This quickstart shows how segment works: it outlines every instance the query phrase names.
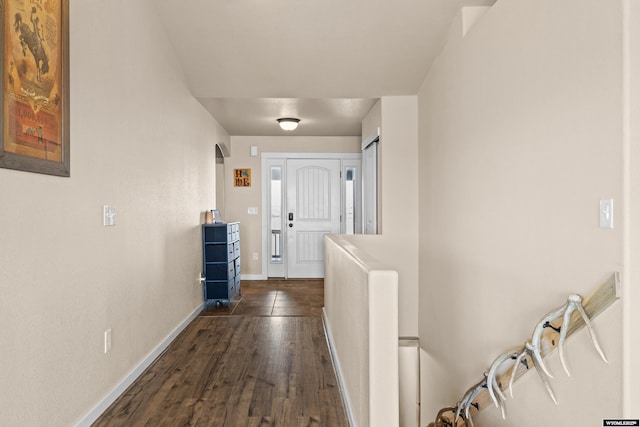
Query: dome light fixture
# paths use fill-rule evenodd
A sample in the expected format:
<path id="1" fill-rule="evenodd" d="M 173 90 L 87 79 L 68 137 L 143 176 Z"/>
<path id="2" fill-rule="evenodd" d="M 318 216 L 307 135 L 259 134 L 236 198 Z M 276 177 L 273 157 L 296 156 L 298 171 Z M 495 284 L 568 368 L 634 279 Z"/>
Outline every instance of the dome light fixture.
<path id="1" fill-rule="evenodd" d="M 297 128 L 300 121 L 300 119 L 294 118 L 280 118 L 276 120 L 279 124 L 282 130 L 288 131 L 292 131 L 296 129 Z"/>

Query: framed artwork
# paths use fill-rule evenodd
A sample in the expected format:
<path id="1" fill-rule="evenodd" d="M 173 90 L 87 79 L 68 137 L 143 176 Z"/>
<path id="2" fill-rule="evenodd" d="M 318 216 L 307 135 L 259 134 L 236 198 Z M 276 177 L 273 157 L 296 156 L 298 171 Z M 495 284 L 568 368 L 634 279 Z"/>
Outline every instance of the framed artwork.
<path id="1" fill-rule="evenodd" d="M 234 169 L 234 187 L 251 187 L 251 169 Z"/>
<path id="2" fill-rule="evenodd" d="M 0 24 L 0 59 L 3 74 L 0 89 L 1 98 L 0 103 L 0 167 L 66 177 L 70 176 L 69 107 L 69 49 L 68 0 L 2 0 L 0 4 L 1 17 Z"/>

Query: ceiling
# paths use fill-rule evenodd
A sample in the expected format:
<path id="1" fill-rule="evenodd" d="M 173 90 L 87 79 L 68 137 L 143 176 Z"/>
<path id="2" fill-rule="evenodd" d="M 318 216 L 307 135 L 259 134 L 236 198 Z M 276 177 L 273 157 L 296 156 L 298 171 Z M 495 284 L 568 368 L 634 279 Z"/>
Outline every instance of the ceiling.
<path id="1" fill-rule="evenodd" d="M 434 58 L 440 51 L 452 19 L 461 6 L 492 4 L 496 0 L 267 0 L 153 0 L 187 78 L 191 92 L 231 135 L 360 135 L 360 123 L 375 101 L 382 96 L 416 94 Z M 280 117 L 296 117 L 302 120 L 297 130 L 286 133 L 278 128 L 276 121 Z"/>

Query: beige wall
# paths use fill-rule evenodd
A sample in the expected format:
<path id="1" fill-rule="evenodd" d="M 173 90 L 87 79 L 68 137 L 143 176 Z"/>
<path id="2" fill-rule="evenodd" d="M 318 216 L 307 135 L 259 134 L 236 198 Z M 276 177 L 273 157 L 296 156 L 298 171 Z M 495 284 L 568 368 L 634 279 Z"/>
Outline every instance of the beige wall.
<path id="1" fill-rule="evenodd" d="M 577 0 L 514 0 L 497 3 L 475 25 L 464 39 L 454 35 L 426 78 L 419 93 L 420 223 L 420 340 L 434 370 L 425 374 L 429 381 L 423 392 L 423 422 L 434 418 L 437 408 L 455 403 L 469 386 L 480 379 L 495 356 L 529 337 L 536 322 L 549 311 L 561 305 L 569 292 L 587 294 L 623 265 L 622 209 L 615 209 L 614 230 L 598 228 L 598 200 L 613 197 L 617 207 L 622 206 L 622 96 L 621 3 Z M 507 400 L 508 418 L 503 422 L 494 408 L 484 410 L 476 426 L 600 425 L 602 417 L 622 415 L 622 364 L 621 303 L 617 303 L 595 321 L 595 327 L 611 363 L 600 362 L 584 331 L 566 344 L 573 375 L 566 379 L 554 357 L 549 364 L 557 374 L 552 383 L 561 404 L 555 407 L 534 375 L 528 375 L 516 385 L 515 398 Z"/>
<path id="2" fill-rule="evenodd" d="M 372 134 L 378 127 L 382 130 L 378 149 L 379 161 L 378 219 L 380 234 L 377 238 L 371 239 L 366 236 L 353 240 L 359 247 L 398 271 L 399 275 L 399 336 L 417 336 L 418 302 L 418 137 L 417 130 L 418 108 L 416 96 L 382 97 L 372 108 L 362 122 L 362 134 L 364 138 Z"/>
<path id="3" fill-rule="evenodd" d="M 378 100 L 372 107 L 367 114 L 363 119 L 362 124 L 362 139 L 366 138 L 372 135 L 377 129 L 381 127 L 382 123 L 382 101 Z"/>
<path id="4" fill-rule="evenodd" d="M 0 169 L 0 325 L 1 353 L 0 424 L 10 426 L 69 426 L 81 418 L 173 330 L 202 304 L 202 291 L 197 279 L 201 270 L 200 235 L 201 212 L 212 207 L 215 199 L 214 144 L 229 138 L 190 94 L 178 62 L 155 15 L 152 1 L 87 1 L 70 2 L 71 40 L 71 178 L 64 178 Z M 109 203 L 117 208 L 117 226 L 102 227 L 102 206 Z M 103 333 L 112 327 L 112 351 L 103 355 Z"/>
<path id="5" fill-rule="evenodd" d="M 640 328 L 640 259 L 640 190 L 640 3 L 632 0 L 625 0 L 623 4 L 625 8 L 625 75 L 625 155 L 625 197 L 630 202 L 625 205 L 625 226 L 627 230 L 625 244 L 625 273 L 624 278 L 626 285 L 623 293 L 625 312 L 624 339 L 625 337 L 624 390 L 625 416 L 637 418 L 640 413 L 640 368 L 637 363 L 640 358 L 640 340 L 637 333 Z"/>
<path id="6" fill-rule="evenodd" d="M 243 278 L 257 279 L 268 272 L 262 272 L 262 182 L 261 153 L 360 153 L 360 137 L 305 137 L 285 136 L 281 137 L 249 136 L 231 136 L 231 156 L 225 159 L 225 221 L 241 221 L 241 244 L 242 274 Z M 250 167 L 252 175 L 252 187 L 234 187 L 233 174 L 235 169 L 245 169 Z M 258 156 L 250 157 L 250 146 L 258 146 Z M 259 210 L 257 215 L 248 215 L 248 207 L 255 207 Z M 258 252 L 258 260 L 253 260 L 253 252 Z"/>

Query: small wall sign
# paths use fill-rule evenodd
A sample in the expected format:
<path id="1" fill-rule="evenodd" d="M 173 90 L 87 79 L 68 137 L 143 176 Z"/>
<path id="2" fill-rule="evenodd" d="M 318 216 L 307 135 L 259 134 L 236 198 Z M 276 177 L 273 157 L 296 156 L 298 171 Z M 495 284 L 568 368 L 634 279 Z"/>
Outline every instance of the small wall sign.
<path id="1" fill-rule="evenodd" d="M 251 187 L 251 168 L 247 169 L 234 169 L 234 187 Z"/>

